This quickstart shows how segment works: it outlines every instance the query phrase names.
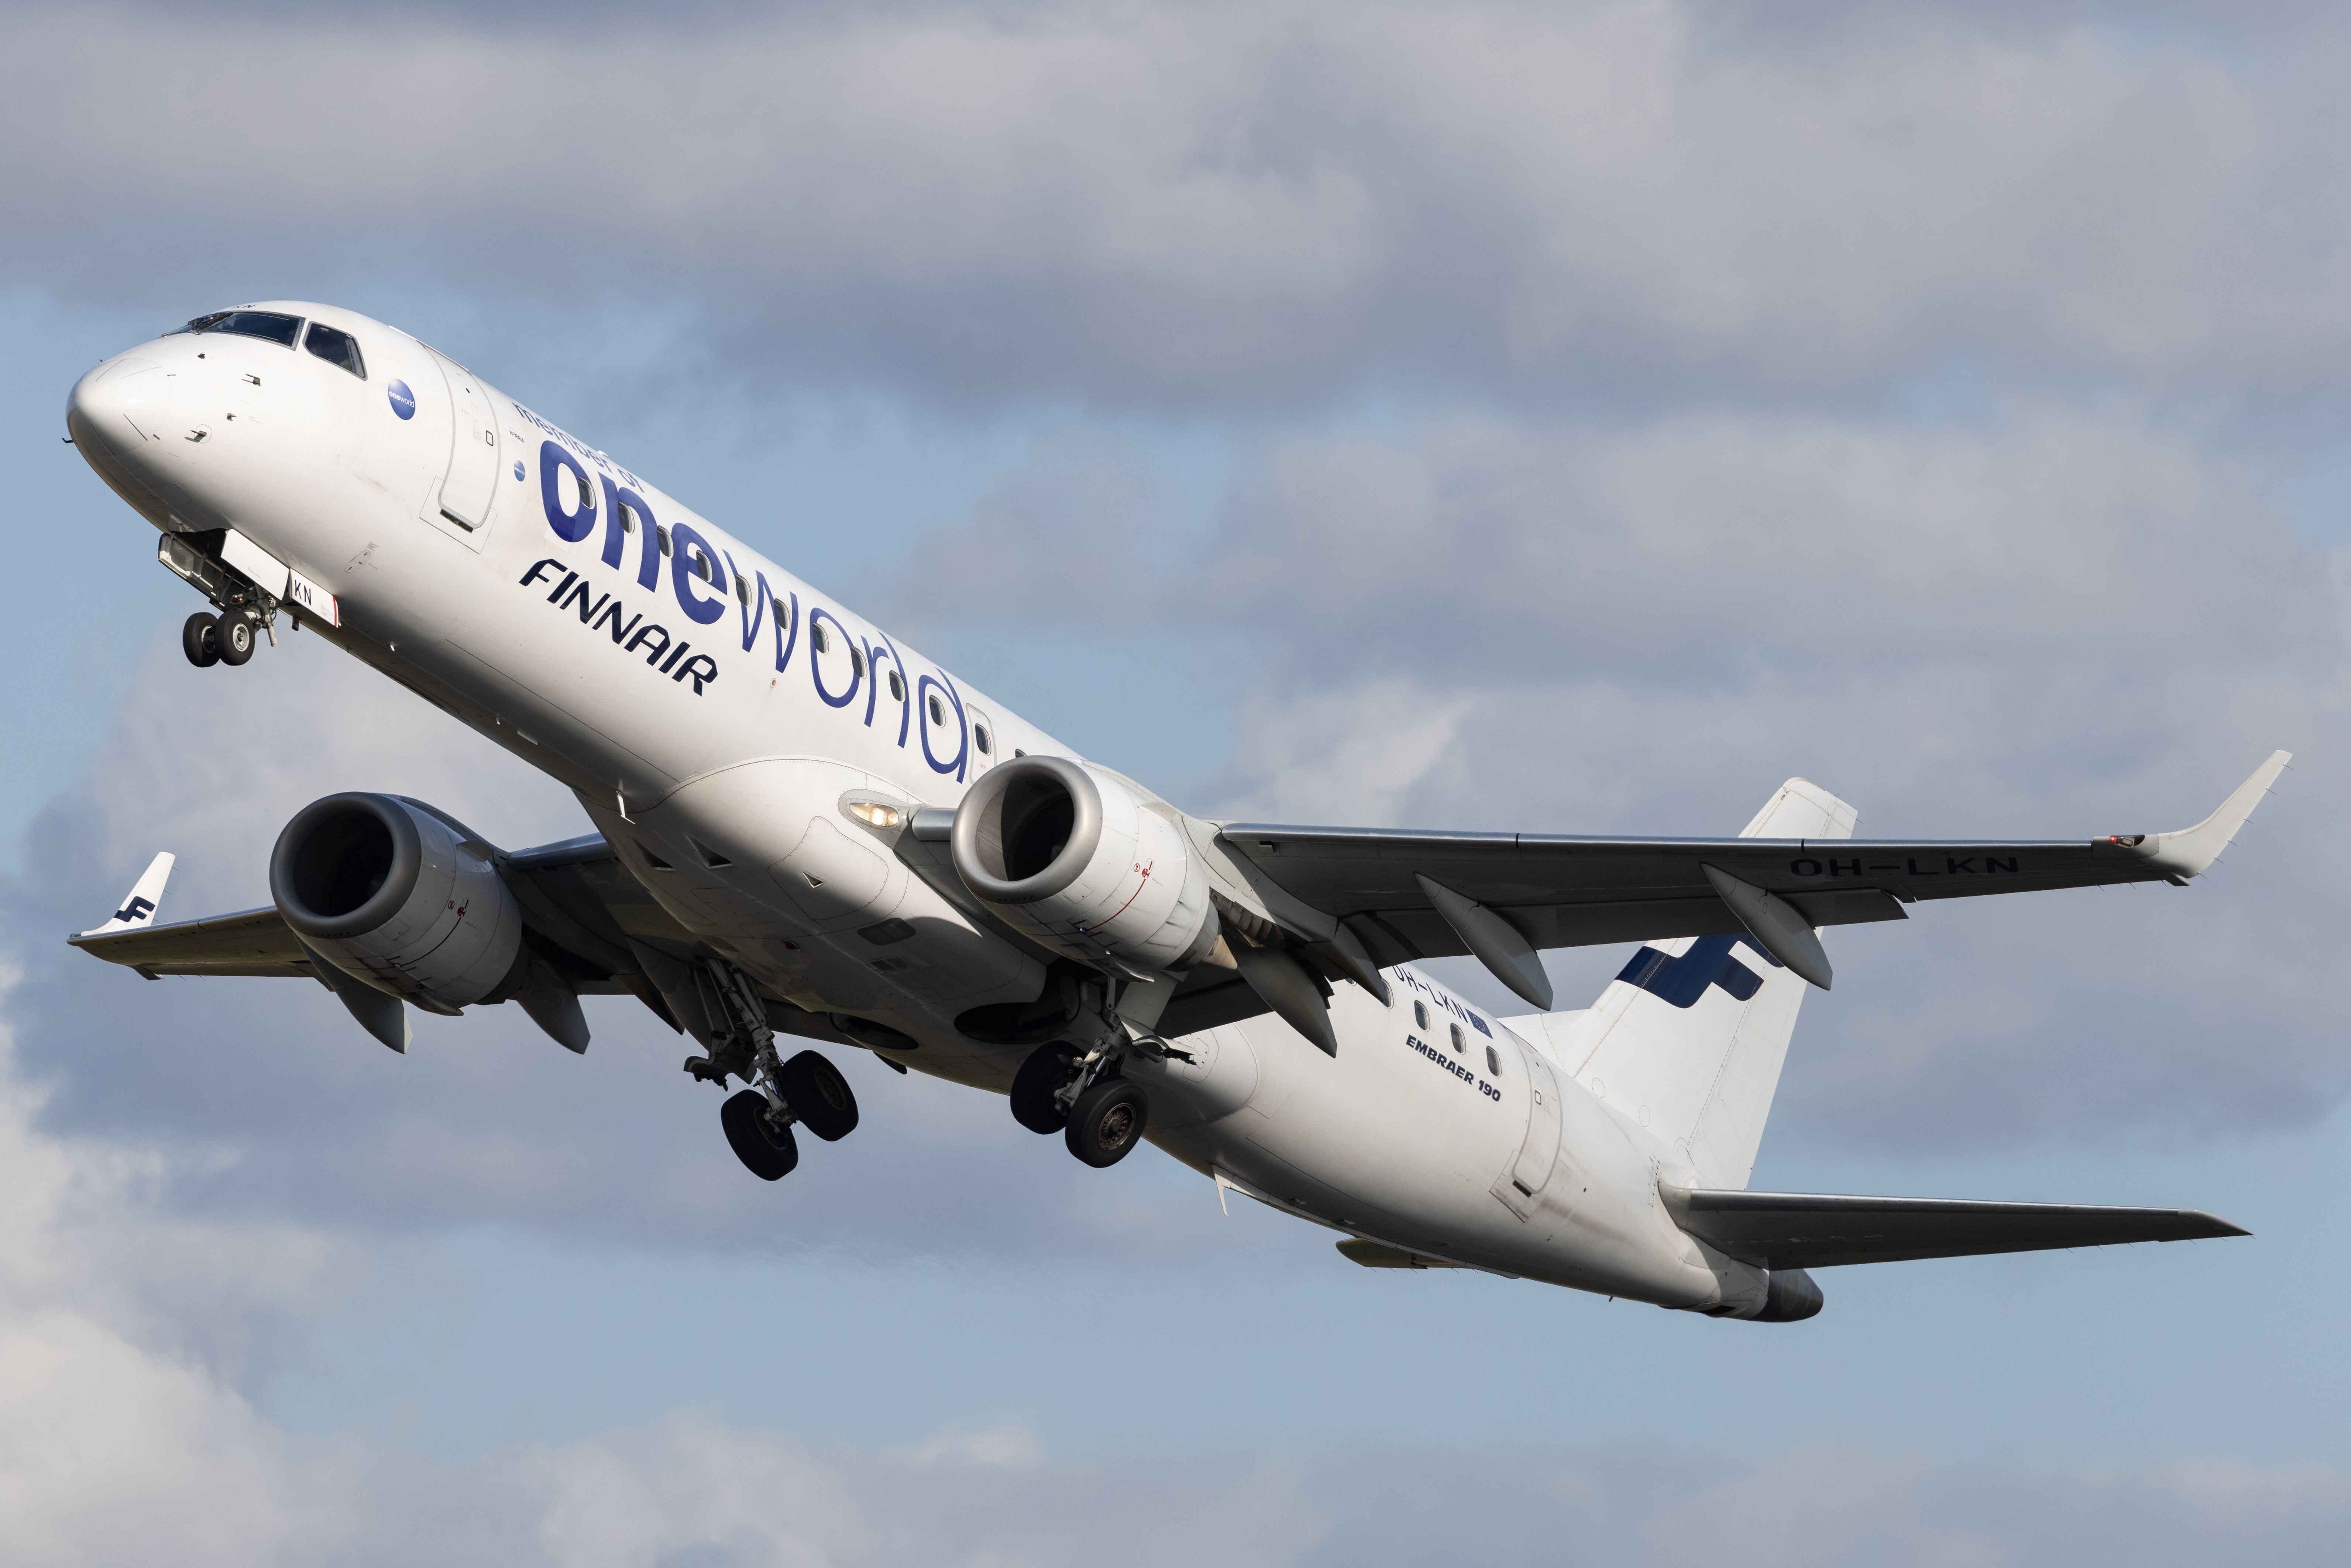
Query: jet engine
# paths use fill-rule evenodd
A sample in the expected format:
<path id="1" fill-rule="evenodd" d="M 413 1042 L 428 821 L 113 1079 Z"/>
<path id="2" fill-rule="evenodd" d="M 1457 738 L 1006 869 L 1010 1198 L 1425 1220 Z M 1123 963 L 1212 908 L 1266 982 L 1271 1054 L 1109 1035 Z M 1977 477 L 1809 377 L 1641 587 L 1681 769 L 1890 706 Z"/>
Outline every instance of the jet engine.
<path id="1" fill-rule="evenodd" d="M 450 1012 L 510 988 L 527 969 L 521 911 L 490 859 L 491 849 L 420 803 L 375 793 L 350 792 L 322 798 L 299 811 L 282 831 L 271 857 L 268 883 L 278 911 L 309 949 L 351 977 L 436 1011 Z"/>
<path id="2" fill-rule="evenodd" d="M 1091 962 L 1109 958 L 1131 971 L 1150 974 L 1187 967 L 1207 955 L 1218 930 L 1207 892 L 1207 877 L 1173 809 L 1105 768 L 1058 758 L 1033 756 L 998 765 L 977 780 L 956 810 L 951 836 L 952 862 L 966 886 L 1002 919 L 1057 950 Z"/>

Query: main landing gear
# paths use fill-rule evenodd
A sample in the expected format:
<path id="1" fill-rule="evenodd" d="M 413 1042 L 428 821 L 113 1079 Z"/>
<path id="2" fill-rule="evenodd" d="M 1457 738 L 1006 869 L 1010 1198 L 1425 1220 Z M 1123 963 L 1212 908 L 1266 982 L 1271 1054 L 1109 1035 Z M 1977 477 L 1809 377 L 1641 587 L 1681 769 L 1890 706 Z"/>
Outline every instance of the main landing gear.
<path id="1" fill-rule="evenodd" d="M 695 973 L 696 986 L 712 1025 L 710 1054 L 687 1058 L 683 1068 L 697 1080 L 724 1085 L 731 1074 L 752 1085 L 732 1095 L 722 1107 L 721 1123 L 728 1143 L 746 1167 L 763 1180 L 775 1181 L 790 1173 L 798 1163 L 798 1144 L 791 1128 L 796 1123 L 823 1141 L 836 1141 L 852 1132 L 860 1120 L 853 1092 L 844 1076 L 823 1054 L 810 1049 L 779 1061 L 763 1005 L 748 975 L 715 958 Z"/>
<path id="2" fill-rule="evenodd" d="M 1061 1131 L 1071 1154 L 1089 1166 L 1103 1168 L 1116 1164 L 1142 1142 L 1148 1117 L 1148 1100 L 1140 1085 L 1116 1075 L 1117 1054 L 1103 1047 L 1081 1054 L 1075 1046 L 1057 1041 L 1040 1048 L 1026 1060 L 1016 1074 L 1010 1095 L 1013 1116 L 1023 1126 L 1042 1135 Z"/>

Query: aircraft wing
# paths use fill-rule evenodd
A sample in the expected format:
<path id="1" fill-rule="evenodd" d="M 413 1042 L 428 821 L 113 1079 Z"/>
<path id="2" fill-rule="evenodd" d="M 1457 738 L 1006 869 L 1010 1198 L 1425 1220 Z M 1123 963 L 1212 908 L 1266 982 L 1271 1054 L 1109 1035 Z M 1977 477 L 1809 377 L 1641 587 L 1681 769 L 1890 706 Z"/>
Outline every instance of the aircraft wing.
<path id="1" fill-rule="evenodd" d="M 2074 841 L 1919 841 L 1621 838 L 1219 824 L 1217 843 L 1239 861 L 1251 884 L 1273 883 L 1310 915 L 1338 923 L 1383 967 L 1413 959 L 1475 954 L 1530 998 L 1505 971 L 1534 949 L 1748 932 L 1815 983 L 1800 952 L 1812 927 L 1906 918 L 1905 905 L 1922 900 L 2147 882 L 2184 884 L 2218 858 L 2291 757 L 2278 751 L 2197 827 L 2172 832 L 2117 834 Z M 1301 925 L 1268 900 L 1276 920 Z"/>
<path id="2" fill-rule="evenodd" d="M 168 925 L 68 936 L 69 943 L 94 956 L 131 968 L 152 980 L 165 975 L 314 977 L 309 961 L 275 906 L 266 907 Z"/>
<path id="3" fill-rule="evenodd" d="M 601 836 L 588 836 L 501 856 L 505 879 L 524 908 L 526 923 L 570 958 L 584 990 L 602 988 L 592 983 L 636 968 L 626 946 L 631 936 L 690 946 L 693 941 L 630 876 Z M 68 936 L 69 945 L 148 976 L 241 976 L 319 977 L 304 947 L 273 905 L 177 923 L 93 931 Z"/>
<path id="4" fill-rule="evenodd" d="M 497 862 L 541 953 L 556 962 L 575 989 L 585 994 L 637 994 L 670 1022 L 632 941 L 682 958 L 694 955 L 698 940 L 674 920 L 627 871 L 601 836 L 593 835 L 498 855 Z M 132 969 L 150 979 L 171 976 L 241 976 L 313 978 L 327 981 L 275 905 L 171 924 L 108 927 L 68 936 L 68 943 L 89 954 Z"/>
<path id="5" fill-rule="evenodd" d="M 2248 1235 L 2242 1228 L 2201 1211 L 2029 1203 L 1697 1190 L 1667 1197 L 1683 1229 L 1733 1258 L 1776 1270 Z"/>

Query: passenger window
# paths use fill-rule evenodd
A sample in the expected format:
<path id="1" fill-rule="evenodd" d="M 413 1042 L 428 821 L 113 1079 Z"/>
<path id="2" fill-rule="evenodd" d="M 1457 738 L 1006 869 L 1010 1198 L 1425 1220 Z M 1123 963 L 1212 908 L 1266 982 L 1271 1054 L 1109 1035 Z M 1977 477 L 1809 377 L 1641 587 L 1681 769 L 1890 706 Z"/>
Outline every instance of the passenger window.
<path id="1" fill-rule="evenodd" d="M 893 701 L 904 702 L 904 686 L 900 674 L 894 669 L 889 674 L 888 685 L 891 697 Z"/>
<path id="2" fill-rule="evenodd" d="M 927 707 L 931 724 L 935 727 L 944 727 L 946 721 L 945 706 L 939 696 L 935 694 L 928 699 Z"/>
<path id="3" fill-rule="evenodd" d="M 712 565 L 708 557 L 698 549 L 694 552 L 692 570 L 706 583 L 713 581 Z"/>
<path id="4" fill-rule="evenodd" d="M 1458 1024 L 1448 1025 L 1451 1048 L 1457 1055 L 1461 1053 L 1464 1048 L 1464 1040 L 1462 1030 Z"/>
<path id="5" fill-rule="evenodd" d="M 1428 1026 L 1428 1018 L 1425 1005 L 1416 999 L 1413 1004 L 1413 1014 L 1416 1028 L 1426 1031 Z"/>
<path id="6" fill-rule="evenodd" d="M 666 558 L 673 554 L 670 532 L 665 527 L 656 524 L 656 530 L 659 552 L 662 557 Z"/>
<path id="7" fill-rule="evenodd" d="M 1489 1045 L 1484 1049 L 1489 1074 L 1498 1079 L 1501 1076 L 1499 1055 L 1494 1046 Z"/>
<path id="8" fill-rule="evenodd" d="M 862 651 L 852 645 L 850 651 L 851 661 L 853 674 L 860 681 L 865 675 L 865 664 Z"/>
<path id="9" fill-rule="evenodd" d="M 812 624 L 810 628 L 811 645 L 815 652 L 820 654 L 829 653 L 830 649 L 828 634 L 821 624 Z"/>
<path id="10" fill-rule="evenodd" d="M 217 332 L 256 337 L 292 348 L 300 331 L 302 319 L 295 316 L 252 310 L 235 310 L 215 313 L 192 320 L 181 330 L 196 333 Z"/>
<path id="11" fill-rule="evenodd" d="M 750 592 L 747 580 L 738 575 L 735 584 L 736 596 L 742 606 L 747 610 L 749 604 Z"/>
<path id="12" fill-rule="evenodd" d="M 356 339 L 350 334 L 320 323 L 310 324 L 303 344 L 309 353 L 343 369 L 362 380 L 366 379 L 363 363 Z"/>
<path id="13" fill-rule="evenodd" d="M 986 726 L 975 726 L 974 735 L 975 742 L 979 752 L 984 755 L 991 753 L 991 746 L 989 735 Z"/>

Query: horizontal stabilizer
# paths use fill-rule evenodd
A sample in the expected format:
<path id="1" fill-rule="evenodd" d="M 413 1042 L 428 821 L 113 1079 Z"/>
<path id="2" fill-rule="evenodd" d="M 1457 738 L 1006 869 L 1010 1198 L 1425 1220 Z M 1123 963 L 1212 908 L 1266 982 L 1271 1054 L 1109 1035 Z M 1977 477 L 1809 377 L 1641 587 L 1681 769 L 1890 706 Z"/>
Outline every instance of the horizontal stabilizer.
<path id="1" fill-rule="evenodd" d="M 1730 1256 L 1769 1269 L 1813 1269 L 1850 1264 L 2247 1235 L 2242 1228 L 2201 1211 L 2051 1204 L 1703 1190 L 1665 1193 L 1670 1208 L 1684 1230 Z"/>

